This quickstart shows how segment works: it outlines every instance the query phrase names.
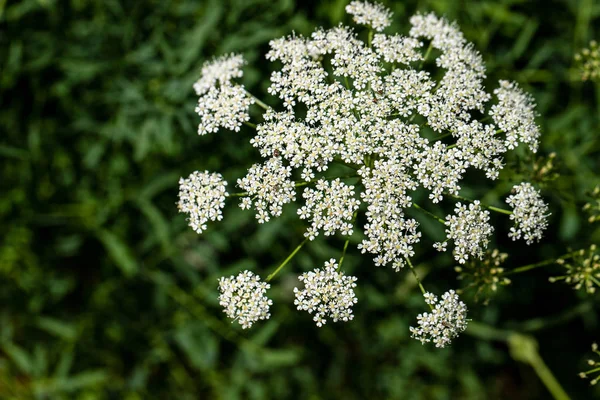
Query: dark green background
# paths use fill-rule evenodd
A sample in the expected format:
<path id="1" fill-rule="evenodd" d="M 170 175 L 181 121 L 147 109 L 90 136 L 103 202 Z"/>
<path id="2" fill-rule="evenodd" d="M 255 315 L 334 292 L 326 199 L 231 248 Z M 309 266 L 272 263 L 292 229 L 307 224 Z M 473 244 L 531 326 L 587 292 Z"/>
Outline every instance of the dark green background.
<path id="1" fill-rule="evenodd" d="M 271 66 L 263 60 L 270 39 L 294 32 L 308 35 L 316 25 L 331 26 L 350 20 L 344 13 L 345 1 L 240 0 L 234 1 L 0 0 L 0 399 L 220 399 L 547 399 L 551 397 L 531 368 L 512 359 L 506 343 L 489 341 L 465 334 L 443 351 L 410 339 L 408 329 L 425 306 L 410 274 L 377 267 L 351 245 L 344 267 L 359 278 L 354 322 L 316 328 L 308 315 L 294 310 L 292 290 L 298 273 L 318 266 L 331 257 L 339 257 L 344 239 L 322 239 L 309 244 L 273 283 L 272 319 L 244 332 L 226 319 L 217 301 L 217 278 L 248 268 L 264 276 L 300 242 L 304 227 L 290 207 L 286 216 L 259 227 L 250 212 L 243 212 L 230 199 L 223 222 L 211 225 L 203 236 L 196 235 L 177 212 L 177 179 L 196 170 L 219 170 L 232 185 L 259 156 L 248 143 L 252 130 L 198 136 L 193 85 L 205 60 L 232 51 L 243 53 L 249 63 L 242 82 L 267 103 L 277 104 L 266 92 Z M 558 180 L 540 183 L 552 213 L 546 240 L 530 247 L 507 240 L 508 220 L 494 216 L 495 246 L 510 254 L 506 267 L 510 269 L 600 242 L 599 226 L 590 226 L 581 210 L 588 191 L 600 182 L 600 85 L 580 82 L 572 56 L 600 33 L 599 1 L 451 1 L 385 2 L 394 10 L 394 24 L 388 31 L 408 32 L 408 17 L 417 11 L 434 11 L 456 21 L 487 62 L 490 89 L 498 79 L 516 80 L 537 99 L 543 136 L 539 156 L 557 152 Z M 585 369 L 591 343 L 599 339 L 598 299 L 546 281 L 549 274 L 561 273 L 558 265 L 512 277 L 514 281 L 485 307 L 466 296 L 471 318 L 493 326 L 531 332 L 540 343 L 540 353 L 572 399 L 600 398 L 576 373 Z M 430 242 L 441 235 L 440 227 L 423 220 L 424 241 L 414 261 L 420 265 L 426 287 L 438 293 L 458 287 L 451 257 L 431 252 Z M 516 173 L 503 172 L 498 186 L 471 177 L 464 193 L 499 206 L 510 187 L 526 174 L 522 166 L 529 158 L 524 152 L 508 159 Z M 533 329 L 529 321 L 563 315 L 574 308 L 580 311 L 542 329 Z"/>

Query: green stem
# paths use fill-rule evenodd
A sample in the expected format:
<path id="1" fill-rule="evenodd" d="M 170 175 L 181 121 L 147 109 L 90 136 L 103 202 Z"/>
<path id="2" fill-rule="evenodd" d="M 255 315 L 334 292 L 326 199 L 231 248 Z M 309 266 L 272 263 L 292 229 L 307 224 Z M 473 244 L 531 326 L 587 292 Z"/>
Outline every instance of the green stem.
<path id="1" fill-rule="evenodd" d="M 542 382 L 555 400 L 571 400 L 544 362 L 537 349 L 537 343 L 532 336 L 520 334 L 514 331 L 502 330 L 479 323 L 475 322 L 470 322 L 466 331 L 467 334 L 486 340 L 493 340 L 506 342 L 509 346 L 513 359 L 529 364 L 534 370 Z"/>
<path id="2" fill-rule="evenodd" d="M 288 257 L 276 268 L 277 269 L 266 278 L 266 282 L 270 282 L 285 265 L 293 258 L 304 245 L 308 240 L 308 238 L 305 239 L 300 243 Z"/>
<path id="3" fill-rule="evenodd" d="M 351 90 L 351 89 L 347 76 L 344 76 L 344 80 L 346 88 L 349 90 Z"/>
<path id="4" fill-rule="evenodd" d="M 265 110 L 269 110 L 270 108 L 270 107 L 255 96 L 246 89 L 244 87 L 244 89 L 249 96 L 255 101 L 255 103 Z"/>
<path id="5" fill-rule="evenodd" d="M 247 121 L 244 121 L 244 123 L 245 125 L 250 127 L 254 129 L 256 129 L 257 125 Z"/>
<path id="6" fill-rule="evenodd" d="M 519 330 L 525 332 L 532 332 L 541 330 L 556 326 L 571 320 L 586 312 L 591 311 L 593 308 L 592 302 L 584 302 L 556 316 L 545 318 L 537 318 L 529 320 L 521 325 Z"/>
<path id="7" fill-rule="evenodd" d="M 599 287 L 600 287 L 600 281 L 596 278 L 594 276 L 590 276 L 589 279 L 593 282 Z"/>
<path id="8" fill-rule="evenodd" d="M 424 57 L 419 66 L 419 70 L 422 69 L 422 68 L 424 64 L 428 58 L 431 52 L 433 47 L 431 42 L 428 47 L 424 56 Z"/>
<path id="9" fill-rule="evenodd" d="M 341 257 L 337 269 L 340 270 L 341 268 L 346 254 L 350 239 L 350 237 L 349 235 L 344 244 L 344 245 Z M 352 220 L 352 224 L 353 226 L 356 219 L 358 211 L 359 210 L 356 210 L 353 215 Z"/>
<path id="10" fill-rule="evenodd" d="M 427 292 L 421 282 L 416 271 L 409 258 L 408 257 L 404 257 L 407 262 L 410 268 L 423 295 L 425 295 Z M 432 310 L 434 308 L 430 305 L 429 305 Z"/>
<path id="11" fill-rule="evenodd" d="M 429 211 L 424 209 L 420 206 L 417 204 L 413 202 L 412 206 L 421 211 L 435 219 L 439 222 L 445 225 L 446 223 L 443 219 L 430 212 Z"/>
<path id="12" fill-rule="evenodd" d="M 340 159 L 334 159 L 333 162 L 340 165 L 354 170 L 357 171 L 360 169 L 359 167 L 352 165 L 346 163 Z"/>
<path id="13" fill-rule="evenodd" d="M 247 192 L 240 192 L 236 193 L 230 193 L 229 192 L 228 197 L 244 197 L 249 195 L 249 193 Z"/>
<path id="14" fill-rule="evenodd" d="M 512 212 L 508 210 L 492 206 L 486 205 L 482 203 L 480 203 L 481 206 L 487 209 L 500 213 L 508 215 L 512 215 Z M 452 194 L 447 194 L 450 196 L 456 199 L 470 202 L 474 202 L 475 201 L 464 197 Z"/>
<path id="15" fill-rule="evenodd" d="M 512 332 L 510 331 L 498 329 L 494 327 L 473 321 L 468 324 L 467 330 L 464 332 L 470 335 L 484 340 L 507 341 L 509 337 Z"/>
<path id="16" fill-rule="evenodd" d="M 448 133 L 444 134 L 435 138 L 431 139 L 430 142 L 434 142 L 440 140 L 449 136 L 451 136 L 451 133 Z"/>
<path id="17" fill-rule="evenodd" d="M 481 205 L 484 207 L 496 212 L 508 215 L 512 215 L 512 212 L 508 210 L 492 206 L 485 205 Z"/>
<path id="18" fill-rule="evenodd" d="M 372 40 L 374 35 L 374 31 L 371 29 L 369 29 L 368 36 L 368 47 L 371 48 L 372 46 Z"/>
<path id="19" fill-rule="evenodd" d="M 337 270 L 340 270 L 346 254 L 349 243 L 350 238 L 348 237 L 344 244 L 343 250 L 340 259 Z"/>
<path id="20" fill-rule="evenodd" d="M 503 274 L 503 276 L 510 275 L 527 271 L 555 263 L 559 259 L 567 259 L 572 257 L 579 251 L 574 251 L 561 256 L 556 258 L 549 259 L 536 263 L 527 265 L 513 269 Z"/>
<path id="21" fill-rule="evenodd" d="M 545 260 L 537 263 L 531 264 L 516 268 L 503 274 L 504 275 L 510 275 L 527 271 L 555 263 L 557 259 L 548 259 L 550 260 Z"/>
<path id="22" fill-rule="evenodd" d="M 534 369 L 538 376 L 542 381 L 555 400 L 571 400 L 567 394 L 561 386 L 550 370 L 544 362 L 538 352 L 534 358 L 530 362 L 530 364 Z"/>

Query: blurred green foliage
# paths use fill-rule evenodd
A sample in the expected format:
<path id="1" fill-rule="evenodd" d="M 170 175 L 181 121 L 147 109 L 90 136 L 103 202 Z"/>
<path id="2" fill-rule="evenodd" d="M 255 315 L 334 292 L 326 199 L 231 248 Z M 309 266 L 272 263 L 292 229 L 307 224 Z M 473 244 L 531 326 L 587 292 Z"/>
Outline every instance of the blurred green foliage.
<path id="1" fill-rule="evenodd" d="M 354 322 L 316 329 L 308 316 L 294 311 L 290 292 L 298 271 L 311 269 L 341 252 L 341 239 L 319 240 L 307 246 L 278 278 L 272 291 L 275 303 L 272 319 L 245 332 L 226 321 L 217 301 L 217 278 L 246 268 L 265 273 L 299 243 L 303 227 L 292 215 L 259 227 L 231 202 L 223 222 L 200 237 L 187 227 L 184 216 L 176 214 L 177 180 L 195 170 L 218 170 L 232 183 L 258 156 L 248 143 L 250 130 L 197 137 L 192 86 L 205 59 L 233 51 L 242 52 L 249 62 L 243 82 L 266 101 L 269 66 L 263 58 L 269 40 L 293 32 L 308 34 L 316 26 L 344 22 L 345 1 L 296 3 L 291 0 L 156 0 L 134 1 L 102 0 L 0 1 L 0 399 L 129 399 L 166 398 L 195 399 L 330 399 L 546 399 L 550 396 L 530 367 L 513 359 L 506 344 L 464 335 L 450 349 L 436 350 L 409 339 L 408 327 L 424 306 L 410 275 L 373 267 L 370 259 L 351 249 L 344 266 L 360 280 Z M 391 30 L 407 32 L 408 17 L 417 11 L 434 11 L 458 22 L 467 37 L 484 55 L 491 85 L 500 78 L 516 80 L 536 97 L 543 134 L 538 164 L 543 165 L 552 151 L 558 177 L 543 178 L 524 154 L 509 160 L 517 175 L 503 174 L 499 186 L 482 200 L 497 203 L 521 175 L 538 181 L 553 210 L 550 233 L 544 243 L 528 248 L 498 237 L 496 245 L 509 254 L 507 268 L 554 257 L 600 241 L 598 225 L 589 225 L 581 209 L 587 192 L 600 182 L 600 85 L 581 81 L 572 56 L 593 38 L 600 39 L 600 3 L 593 1 L 425 1 L 387 2 L 396 15 Z M 593 340 L 598 340 L 598 300 L 549 282 L 542 270 L 518 276 L 487 306 L 470 303 L 471 319 L 535 335 L 543 358 L 573 399 L 589 399 L 600 395 L 577 377 Z M 458 286 L 449 257 L 418 248 L 420 270 L 429 288 L 443 290 Z M 422 223 L 426 237 L 434 229 Z"/>

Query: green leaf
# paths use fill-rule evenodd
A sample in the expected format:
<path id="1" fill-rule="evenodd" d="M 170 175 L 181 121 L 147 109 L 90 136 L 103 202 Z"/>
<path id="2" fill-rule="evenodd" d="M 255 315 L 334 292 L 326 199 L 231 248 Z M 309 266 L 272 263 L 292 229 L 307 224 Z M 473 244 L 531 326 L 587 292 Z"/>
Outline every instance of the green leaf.
<path id="1" fill-rule="evenodd" d="M 123 240 L 111 232 L 103 229 L 97 232 L 97 238 L 102 242 L 110 257 L 122 271 L 127 276 L 131 276 L 137 273 L 138 269 L 138 266 L 132 254 L 132 253 Z"/>
<path id="2" fill-rule="evenodd" d="M 152 227 L 152 233 L 156 235 L 164 253 L 168 254 L 172 248 L 171 244 L 170 229 L 169 224 L 160 211 L 151 201 L 144 197 L 138 197 L 135 203 L 148 220 Z"/>
<path id="3" fill-rule="evenodd" d="M 62 321 L 57 319 L 46 317 L 38 317 L 36 320 L 36 325 L 41 329 L 53 335 L 68 341 L 72 341 L 76 339 L 78 335 L 77 328 L 73 325 Z"/>
<path id="4" fill-rule="evenodd" d="M 90 371 L 83 372 L 65 379 L 58 379 L 53 381 L 49 386 L 52 391 L 60 392 L 63 391 L 68 392 L 96 386 L 97 387 L 106 383 L 109 377 L 107 373 L 103 370 L 88 370 Z"/>
<path id="5" fill-rule="evenodd" d="M 2 345 L 3 351 L 7 354 L 21 372 L 25 374 L 32 374 L 34 366 L 30 357 L 25 350 L 14 344 L 10 343 L 6 343 Z"/>

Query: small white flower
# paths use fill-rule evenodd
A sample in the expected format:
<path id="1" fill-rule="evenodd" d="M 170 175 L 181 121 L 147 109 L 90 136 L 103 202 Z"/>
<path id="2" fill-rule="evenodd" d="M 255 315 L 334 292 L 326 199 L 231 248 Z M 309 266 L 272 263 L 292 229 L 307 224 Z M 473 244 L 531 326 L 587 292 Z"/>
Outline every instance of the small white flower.
<path id="1" fill-rule="evenodd" d="M 201 78 L 194 84 L 194 88 L 199 98 L 195 111 L 200 115 L 201 119 L 198 129 L 198 134 L 202 135 L 213 132 L 217 132 L 221 127 L 235 131 L 239 131 L 243 123 L 249 120 L 248 110 L 250 105 L 254 103 L 254 99 L 248 96 L 243 86 L 235 84 L 232 80 L 243 75 L 241 68 L 245 62 L 241 55 L 230 54 L 206 63 L 203 67 Z"/>
<path id="2" fill-rule="evenodd" d="M 225 205 L 225 200 L 228 195 L 226 188 L 227 182 L 223 180 L 222 175 L 218 173 L 201 172 L 195 171 L 186 179 L 180 177 L 179 184 L 179 198 L 178 207 L 179 211 L 188 214 L 189 225 L 199 234 L 203 232 L 206 228 L 206 222 L 211 221 L 220 221 L 222 218 L 222 209 Z"/>
<path id="3" fill-rule="evenodd" d="M 276 157 L 269 159 L 265 164 L 256 164 L 251 167 L 245 177 L 237 180 L 238 186 L 248 192 L 248 196 L 241 199 L 240 208 L 247 209 L 253 205 L 257 212 L 256 217 L 259 223 L 264 223 L 269 221 L 271 216 L 277 216 L 281 215 L 283 205 L 295 200 L 295 184 L 290 180 L 291 172 L 291 168 L 283 165 L 281 159 Z"/>
<path id="4" fill-rule="evenodd" d="M 498 100 L 498 104 L 492 106 L 490 113 L 494 121 L 506 134 L 505 145 L 510 149 L 515 149 L 518 145 L 518 141 L 528 145 L 532 152 L 537 152 L 538 146 L 538 139 L 540 135 L 539 127 L 535 122 L 535 104 L 532 96 L 523 92 L 515 82 L 509 82 L 501 79 L 500 87 L 494 90 Z"/>
<path id="5" fill-rule="evenodd" d="M 417 316 L 418 327 L 410 327 L 411 336 L 424 344 L 432 341 L 438 349 L 450 344 L 452 340 L 465 330 L 467 326 L 467 318 L 466 320 L 467 309 L 466 305 L 460 300 L 454 290 L 450 290 L 442 295 L 441 302 L 434 294 L 428 293 L 424 294 L 425 301 L 433 310 L 429 313 L 425 312 Z"/>
<path id="6" fill-rule="evenodd" d="M 249 121 L 248 107 L 255 101 L 252 98 L 248 97 L 243 87 L 237 86 L 224 85 L 218 88 L 212 88 L 205 94 L 200 97 L 197 105 L 195 111 L 202 118 L 198 128 L 198 135 L 217 132 L 220 127 L 235 131 L 239 131 L 243 123 Z"/>
<path id="7" fill-rule="evenodd" d="M 455 258 L 459 263 L 464 264 L 470 256 L 482 258 L 489 242 L 489 238 L 495 229 L 488 223 L 489 219 L 489 212 L 481 209 L 480 202 L 477 200 L 467 206 L 457 203 L 454 215 L 450 215 L 446 217 L 446 222 L 448 239 L 453 239 L 455 246 L 454 254 Z"/>
<path id="8" fill-rule="evenodd" d="M 353 16 L 354 21 L 358 24 L 370 26 L 377 31 L 381 31 L 391 24 L 392 12 L 380 4 L 360 1 L 353 1 L 346 6 L 346 12 Z"/>
<path id="9" fill-rule="evenodd" d="M 411 206 L 412 200 L 407 191 L 416 189 L 416 184 L 407 173 L 404 167 L 398 161 L 376 161 L 373 170 L 365 167 L 358 171 L 365 189 L 361 194 L 363 201 L 368 204 L 366 215 L 367 223 L 364 227 L 364 231 L 367 237 L 358 247 L 363 253 L 368 252 L 377 255 L 374 261 L 376 266 L 385 265 L 391 262 L 394 270 L 398 272 L 405 265 L 404 258 L 414 256 L 412 245 L 420 241 L 421 233 L 417 231 L 418 223 L 413 219 L 405 219 L 403 209 Z"/>
<path id="10" fill-rule="evenodd" d="M 243 73 L 242 68 L 245 63 L 243 57 L 232 53 L 228 55 L 222 56 L 205 63 L 202 68 L 201 77 L 193 86 L 196 93 L 199 96 L 206 94 L 210 89 L 216 87 L 218 82 L 219 85 L 228 85 L 233 79 L 242 77 Z"/>
<path id="11" fill-rule="evenodd" d="M 530 183 L 524 182 L 514 186 L 512 190 L 513 194 L 506 199 L 506 203 L 513 208 L 513 212 L 510 216 L 510 219 L 515 221 L 515 226 L 511 228 L 509 235 L 513 240 L 521 239 L 522 236 L 529 246 L 532 242 L 541 240 L 543 233 L 547 228 L 548 207 L 543 201 L 539 192 Z"/>
<path id="12" fill-rule="evenodd" d="M 315 189 L 310 188 L 306 188 L 303 194 L 306 204 L 297 211 L 301 219 L 307 219 L 312 223 L 305 235 L 312 241 L 321 231 L 327 236 L 332 235 L 339 231 L 344 235 L 351 235 L 353 231 L 352 218 L 354 212 L 358 209 L 360 202 L 354 198 L 354 186 L 345 185 L 339 178 L 330 182 L 322 179 L 317 182 Z"/>
<path id="13" fill-rule="evenodd" d="M 243 329 L 250 328 L 255 321 L 268 319 L 270 316 L 269 310 L 273 301 L 265 296 L 266 291 L 270 288 L 269 284 L 260 281 L 260 277 L 247 270 L 240 273 L 236 276 L 230 276 L 229 278 L 221 277 L 219 280 L 219 289 L 221 293 L 219 297 L 220 305 L 224 307 L 224 311 L 228 317 L 239 323 Z"/>
<path id="14" fill-rule="evenodd" d="M 323 270 L 317 268 L 313 271 L 305 273 L 297 278 L 304 283 L 304 289 L 293 288 L 296 299 L 294 303 L 300 311 L 308 311 L 310 315 L 314 313 L 313 319 L 319 328 L 327 322 L 326 318 L 330 318 L 334 322 L 342 321 L 346 322 L 353 319 L 352 306 L 358 301 L 353 290 L 356 286 L 356 277 L 350 276 L 345 276 L 343 273 L 336 270 L 338 266 L 336 260 L 332 258 L 326 263 Z"/>
<path id="15" fill-rule="evenodd" d="M 416 50 L 422 47 L 423 43 L 415 38 L 405 37 L 398 35 L 389 36 L 382 34 L 375 34 L 373 40 L 373 45 L 377 52 L 382 55 L 385 62 L 392 63 L 399 63 L 408 65 L 412 62 L 423 60 L 423 56 L 421 52 Z"/>

